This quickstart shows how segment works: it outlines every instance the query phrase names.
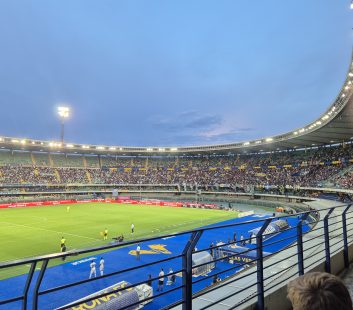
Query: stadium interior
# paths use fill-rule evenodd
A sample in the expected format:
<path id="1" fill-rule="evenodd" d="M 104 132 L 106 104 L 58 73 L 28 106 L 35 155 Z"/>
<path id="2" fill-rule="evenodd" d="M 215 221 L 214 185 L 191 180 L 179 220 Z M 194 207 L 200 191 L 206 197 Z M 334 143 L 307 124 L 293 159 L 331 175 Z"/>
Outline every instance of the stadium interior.
<path id="1" fill-rule="evenodd" d="M 353 207 L 351 211 L 353 188 L 353 62 L 351 62 L 345 81 L 336 98 L 323 114 L 306 126 L 275 136 L 221 145 L 129 147 L 45 141 L 19 137 L 0 137 L 0 240 L 4 258 L 0 262 L 0 310 L 35 309 L 217 309 L 292 309 L 286 295 L 287 282 L 311 271 L 323 271 L 341 276 L 348 272 L 353 259 Z M 346 277 L 346 286 L 353 286 L 352 280 Z"/>
<path id="2" fill-rule="evenodd" d="M 336 100 L 320 118 L 307 126 L 289 133 L 253 141 L 224 145 L 185 147 L 149 147 L 143 148 L 70 144 L 6 137 L 0 137 L 0 204 L 3 242 L 7 261 L 0 263 L 0 309 L 101 309 L 134 309 L 142 307 L 149 309 L 173 308 L 194 309 L 226 309 L 254 307 L 258 309 L 290 309 L 283 289 L 288 281 L 315 268 L 336 274 L 347 269 L 352 258 L 353 240 L 350 232 L 353 173 L 352 74 L 350 70 L 344 85 Z M 18 246 L 19 239 L 12 238 L 12 231 L 20 232 L 32 246 L 24 249 Z M 61 239 L 61 248 L 58 253 L 56 244 Z M 132 222 L 137 226 L 130 231 L 128 227 Z"/>

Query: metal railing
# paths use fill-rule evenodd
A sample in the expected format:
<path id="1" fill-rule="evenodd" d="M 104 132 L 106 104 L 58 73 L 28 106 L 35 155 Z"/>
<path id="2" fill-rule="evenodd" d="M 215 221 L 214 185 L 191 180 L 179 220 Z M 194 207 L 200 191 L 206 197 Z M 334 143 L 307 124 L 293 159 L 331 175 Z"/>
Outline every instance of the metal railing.
<path id="1" fill-rule="evenodd" d="M 226 286 L 237 284 L 237 289 L 233 288 L 232 293 L 209 301 L 207 305 L 200 306 L 199 309 L 208 309 L 214 307 L 219 303 L 227 303 L 230 309 L 239 308 L 250 302 L 257 302 L 257 309 L 265 309 L 265 295 L 284 284 L 290 279 L 303 274 L 318 264 L 324 262 L 326 271 L 331 273 L 331 256 L 342 251 L 345 268 L 349 266 L 350 259 L 348 249 L 353 242 L 353 236 L 351 232 L 353 227 L 353 212 L 350 205 L 340 205 L 335 207 L 325 208 L 318 210 L 309 209 L 303 212 L 234 223 L 218 226 L 212 226 L 184 232 L 136 240 L 92 248 L 72 251 L 7 262 L 0 264 L 0 272 L 16 267 L 30 266 L 22 290 L 15 296 L 0 299 L 0 307 L 14 303 L 21 304 L 22 309 L 40 309 L 40 301 L 41 297 L 65 290 L 68 300 L 54 307 L 58 309 L 68 309 L 67 303 L 72 307 L 115 293 L 134 288 L 149 281 L 141 275 L 141 280 L 133 283 L 126 287 L 85 298 L 73 302 L 69 290 L 74 290 L 81 285 L 91 283 L 100 279 L 106 279 L 126 274 L 132 271 L 155 266 L 159 267 L 173 261 L 177 263 L 178 268 L 170 274 L 151 278 L 150 281 L 157 281 L 169 275 L 181 275 L 181 283 L 138 302 L 136 304 L 152 300 L 156 302 L 160 297 L 171 294 L 176 291 L 181 292 L 181 298 L 175 301 L 171 298 L 169 303 L 163 305 L 164 308 L 181 307 L 187 309 L 197 308 L 199 298 L 217 290 L 222 291 Z M 187 235 L 187 241 L 180 253 L 137 265 L 119 269 L 99 277 L 90 279 L 77 279 L 73 282 L 57 285 L 42 288 L 42 283 L 48 271 L 50 262 L 67 257 L 74 258 L 78 256 L 151 242 L 163 238 L 169 238 Z M 244 238 L 240 241 L 232 239 L 225 242 L 200 249 L 196 249 L 201 237 L 206 237 L 212 231 L 229 232 L 231 228 L 235 232 L 245 225 L 256 225 L 260 228 L 255 237 Z M 193 254 L 200 253 L 208 250 L 212 255 L 212 263 L 222 264 L 209 274 L 199 278 L 193 279 L 193 271 L 211 262 L 193 265 Z M 270 224 L 279 219 L 295 221 L 295 226 L 289 226 L 279 233 L 263 233 Z M 250 247 L 240 252 L 225 255 L 224 249 L 229 246 L 235 246 L 240 244 Z M 257 253 L 250 258 L 240 259 L 234 263 L 236 257 L 246 257 L 250 252 Z M 163 308 L 159 303 L 157 308 Z M 212 284 L 206 282 L 212 280 Z"/>

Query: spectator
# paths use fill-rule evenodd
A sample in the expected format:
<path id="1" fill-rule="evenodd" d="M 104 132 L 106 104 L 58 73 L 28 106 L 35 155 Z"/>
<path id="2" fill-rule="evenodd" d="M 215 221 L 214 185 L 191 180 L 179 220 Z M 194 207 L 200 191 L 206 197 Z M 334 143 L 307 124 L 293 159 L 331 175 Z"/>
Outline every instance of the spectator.
<path id="1" fill-rule="evenodd" d="M 294 310 L 331 310 L 335 309 L 344 310 L 352 310 L 353 308 L 351 298 L 347 289 L 341 280 L 337 277 L 328 273 L 316 272 L 312 272 L 297 278 L 288 284 L 288 297 L 292 304 Z"/>

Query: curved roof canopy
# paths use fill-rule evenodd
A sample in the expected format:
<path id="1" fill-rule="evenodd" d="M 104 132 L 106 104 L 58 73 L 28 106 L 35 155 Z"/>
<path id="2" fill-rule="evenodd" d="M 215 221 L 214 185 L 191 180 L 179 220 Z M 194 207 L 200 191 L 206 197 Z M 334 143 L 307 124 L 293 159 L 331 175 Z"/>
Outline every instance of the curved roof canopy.
<path id="1" fill-rule="evenodd" d="M 79 144 L 67 143 L 63 143 L 56 141 L 46 141 L 8 137 L 0 137 L 0 147 L 13 150 L 19 150 L 68 153 L 116 155 L 189 155 L 216 154 L 233 154 L 278 151 L 339 143 L 346 141 L 353 140 L 353 61 L 352 60 L 344 83 L 334 102 L 330 105 L 328 109 L 314 121 L 305 126 L 283 134 L 252 140 L 235 143 L 213 145 L 174 147 L 135 147 Z"/>

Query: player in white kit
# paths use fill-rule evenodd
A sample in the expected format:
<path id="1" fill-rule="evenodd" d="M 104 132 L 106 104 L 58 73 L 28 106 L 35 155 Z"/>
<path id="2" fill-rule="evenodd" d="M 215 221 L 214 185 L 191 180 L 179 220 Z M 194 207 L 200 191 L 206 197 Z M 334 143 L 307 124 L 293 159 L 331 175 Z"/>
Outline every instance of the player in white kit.
<path id="1" fill-rule="evenodd" d="M 104 259 L 101 257 L 99 265 L 100 275 L 101 276 L 103 276 L 104 272 Z"/>
<path id="2" fill-rule="evenodd" d="M 90 269 L 91 267 L 90 272 L 89 279 L 93 278 L 91 277 L 96 277 L 96 264 L 92 259 L 92 262 L 90 264 Z"/>

